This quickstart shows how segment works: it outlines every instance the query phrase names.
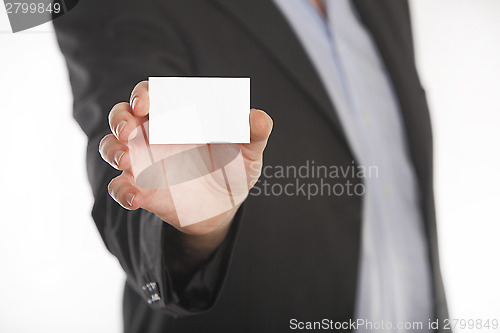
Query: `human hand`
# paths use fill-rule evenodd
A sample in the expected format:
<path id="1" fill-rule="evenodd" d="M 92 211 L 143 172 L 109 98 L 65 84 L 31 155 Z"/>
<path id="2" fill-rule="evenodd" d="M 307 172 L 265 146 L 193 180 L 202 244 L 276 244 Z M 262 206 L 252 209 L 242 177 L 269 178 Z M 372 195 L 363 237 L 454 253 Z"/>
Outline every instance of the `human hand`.
<path id="1" fill-rule="evenodd" d="M 111 196 L 126 209 L 135 210 L 141 208 L 148 210 L 187 235 L 200 236 L 220 233 L 228 228 L 237 210 L 260 175 L 262 164 L 262 156 L 273 125 L 271 118 L 263 111 L 251 109 L 250 114 L 250 144 L 178 145 L 149 145 L 147 128 L 149 109 L 148 82 L 144 81 L 136 86 L 131 94 L 130 103 L 117 103 L 109 113 L 109 125 L 113 133 L 106 136 L 102 139 L 99 149 L 104 160 L 117 169 L 123 171 L 121 175 L 113 179 L 109 184 L 108 189 Z M 181 226 L 182 219 L 192 210 L 206 209 L 208 205 L 208 218 L 186 226 Z M 187 174 L 200 179 L 179 192 L 176 179 L 182 179 L 186 182 L 190 180 Z M 223 172 L 213 172 L 206 176 L 196 173 L 202 170 L 216 171 L 216 169 Z M 146 170 L 138 164 L 157 165 Z M 241 184 L 243 179 L 245 186 L 228 186 L 228 184 Z M 232 205 L 228 207 L 228 191 L 230 196 Z M 171 158 L 183 154 L 185 158 Z M 232 160 L 236 163 L 226 164 Z"/>

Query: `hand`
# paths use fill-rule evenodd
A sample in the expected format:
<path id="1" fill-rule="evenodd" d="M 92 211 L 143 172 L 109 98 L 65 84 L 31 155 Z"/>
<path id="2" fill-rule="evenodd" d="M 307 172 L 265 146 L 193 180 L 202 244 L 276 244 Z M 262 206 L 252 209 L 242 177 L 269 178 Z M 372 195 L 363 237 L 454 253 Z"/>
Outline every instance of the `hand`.
<path id="1" fill-rule="evenodd" d="M 197 160 L 201 165 L 193 166 L 192 170 L 199 170 L 207 167 L 211 162 L 212 170 L 218 159 L 228 154 L 239 155 L 243 170 L 240 175 L 236 170 L 237 166 L 233 168 L 233 174 L 224 174 L 225 183 L 221 181 L 220 172 L 202 178 L 186 191 L 173 190 L 172 175 L 186 172 L 182 169 L 189 169 L 184 164 L 169 162 L 168 157 L 173 151 L 186 150 L 186 145 L 149 145 L 147 141 L 147 126 L 149 110 L 148 81 L 138 83 L 131 94 L 130 103 L 123 102 L 114 106 L 109 115 L 109 125 L 113 133 L 104 137 L 101 142 L 99 150 L 104 160 L 117 169 L 123 171 L 121 175 L 113 179 L 108 186 L 109 194 L 124 208 L 132 210 L 143 208 L 153 213 L 185 234 L 193 236 L 224 235 L 241 203 L 246 197 L 250 188 L 256 183 L 262 169 L 262 155 L 273 126 L 271 118 L 261 110 L 250 110 L 250 144 L 191 145 L 191 152 L 198 153 L 209 152 L 211 161 L 205 163 L 202 158 Z M 200 207 L 208 202 L 214 207 L 227 205 L 228 195 L 226 189 L 228 175 L 245 179 L 245 186 L 229 191 L 233 205 L 226 210 L 219 211 L 217 215 L 187 226 L 181 226 L 184 211 Z M 151 152 L 166 158 L 162 162 L 163 176 L 159 170 L 155 176 L 152 172 L 139 174 L 137 165 L 145 162 L 137 160 L 142 156 L 151 156 Z M 150 183 L 158 186 L 148 186 L 148 178 Z M 164 182 L 158 180 L 163 177 Z"/>

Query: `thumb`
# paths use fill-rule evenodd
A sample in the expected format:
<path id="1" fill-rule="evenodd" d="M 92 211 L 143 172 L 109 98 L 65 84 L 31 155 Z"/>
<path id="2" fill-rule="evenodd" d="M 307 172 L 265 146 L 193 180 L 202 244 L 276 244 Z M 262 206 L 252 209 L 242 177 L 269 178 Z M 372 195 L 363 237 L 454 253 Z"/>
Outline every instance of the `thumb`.
<path id="1" fill-rule="evenodd" d="M 267 144 L 267 141 L 271 133 L 273 126 L 273 121 L 269 115 L 264 111 L 255 109 L 251 109 L 249 118 L 250 126 L 250 144 L 241 144 L 241 149 L 244 157 L 255 161 L 260 160 L 263 152 Z"/>

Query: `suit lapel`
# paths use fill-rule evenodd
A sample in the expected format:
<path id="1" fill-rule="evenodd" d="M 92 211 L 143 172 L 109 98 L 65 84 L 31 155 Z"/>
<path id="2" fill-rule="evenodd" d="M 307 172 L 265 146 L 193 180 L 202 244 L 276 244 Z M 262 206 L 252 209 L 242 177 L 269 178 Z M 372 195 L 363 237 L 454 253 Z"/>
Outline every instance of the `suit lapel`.
<path id="1" fill-rule="evenodd" d="M 263 49 L 276 61 L 278 65 L 298 88 L 307 96 L 316 109 L 324 115 L 332 124 L 345 142 L 341 125 L 326 91 L 314 67 L 298 39 L 281 13 L 271 0 L 211 0 L 215 3 L 247 30 Z"/>

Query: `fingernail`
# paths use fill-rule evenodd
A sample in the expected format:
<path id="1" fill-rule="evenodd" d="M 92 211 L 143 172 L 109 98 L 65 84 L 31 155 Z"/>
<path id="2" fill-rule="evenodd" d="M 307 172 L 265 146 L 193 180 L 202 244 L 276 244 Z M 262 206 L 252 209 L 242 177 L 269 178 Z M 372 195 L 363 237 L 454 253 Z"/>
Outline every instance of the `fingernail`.
<path id="1" fill-rule="evenodd" d="M 127 123 L 127 121 L 123 120 L 119 122 L 116 128 L 116 134 L 119 139 L 119 137 L 120 135 L 122 130 L 123 130 Z"/>
<path id="2" fill-rule="evenodd" d="M 128 205 L 131 206 L 133 205 L 134 197 L 135 199 L 136 194 L 132 193 L 129 193 L 127 196 L 127 200 L 126 200 Z"/>
<path id="3" fill-rule="evenodd" d="M 135 111 L 135 107 L 139 99 L 138 96 L 135 96 L 132 101 L 131 106 L 133 111 Z"/>
<path id="4" fill-rule="evenodd" d="M 116 165 L 119 166 L 120 161 L 123 156 L 125 153 L 125 151 L 119 151 L 115 153 L 115 155 L 114 160 Z"/>

